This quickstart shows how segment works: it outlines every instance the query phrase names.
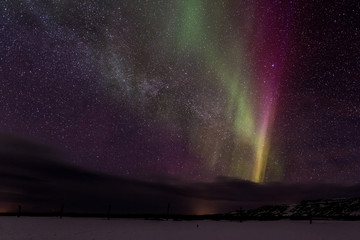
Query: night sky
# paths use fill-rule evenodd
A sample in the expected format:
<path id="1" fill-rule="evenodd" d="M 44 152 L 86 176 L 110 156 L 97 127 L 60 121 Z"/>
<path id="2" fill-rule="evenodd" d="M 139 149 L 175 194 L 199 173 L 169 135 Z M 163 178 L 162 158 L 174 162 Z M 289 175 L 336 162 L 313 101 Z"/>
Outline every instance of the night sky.
<path id="1" fill-rule="evenodd" d="M 161 1 L 109 0 L 61 1 L 1 0 L 0 9 L 0 128 L 3 152 L 11 138 L 23 138 L 38 144 L 43 144 L 57 152 L 61 163 L 73 165 L 80 169 L 116 176 L 143 180 L 156 179 L 161 176 L 179 178 L 185 181 L 208 182 L 220 176 L 260 183 L 306 183 L 310 182 L 338 184 L 360 183 L 360 1 L 258 0 L 219 1 L 205 0 Z"/>

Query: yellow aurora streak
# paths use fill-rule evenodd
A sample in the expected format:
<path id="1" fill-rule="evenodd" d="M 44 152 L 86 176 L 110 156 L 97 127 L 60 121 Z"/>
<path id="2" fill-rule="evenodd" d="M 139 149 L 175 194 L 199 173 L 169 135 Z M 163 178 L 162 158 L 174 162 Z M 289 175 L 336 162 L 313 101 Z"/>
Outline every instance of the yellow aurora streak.
<path id="1" fill-rule="evenodd" d="M 264 180 L 266 167 L 270 145 L 268 136 L 267 136 L 269 128 L 272 124 L 272 109 L 270 106 L 270 110 L 267 111 L 264 117 L 262 126 L 261 127 L 260 132 L 257 137 L 258 137 L 257 141 L 256 142 L 256 153 L 255 164 L 253 170 L 252 180 L 255 182 L 263 182 Z"/>

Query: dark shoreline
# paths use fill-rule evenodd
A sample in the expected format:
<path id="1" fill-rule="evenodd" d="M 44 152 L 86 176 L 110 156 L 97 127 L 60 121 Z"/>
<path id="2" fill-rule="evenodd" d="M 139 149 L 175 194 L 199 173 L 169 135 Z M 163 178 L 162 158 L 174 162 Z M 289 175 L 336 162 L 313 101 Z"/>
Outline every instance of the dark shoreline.
<path id="1" fill-rule="evenodd" d="M 185 221 L 202 220 L 225 221 L 239 222 L 248 221 L 276 221 L 283 220 L 306 221 L 304 220 L 310 221 L 309 217 L 303 216 L 299 216 L 285 217 L 281 216 L 275 217 L 271 216 L 267 217 L 247 217 L 239 218 L 234 216 L 230 214 L 222 214 L 200 215 L 173 215 L 165 216 L 167 215 L 149 214 L 115 214 L 108 216 L 105 214 L 76 213 L 67 213 L 60 216 L 56 213 L 37 213 L 31 212 L 23 213 L 20 217 L 17 213 L 11 212 L 13 213 L 0 213 L 0 217 L 5 216 L 18 217 L 18 218 L 25 217 L 52 217 L 61 219 L 62 218 L 101 218 L 109 220 L 112 219 L 140 219 L 145 220 L 168 221 Z M 360 216 L 345 216 L 341 217 L 337 216 L 331 217 L 312 217 L 312 221 L 322 220 L 329 221 L 360 221 Z"/>

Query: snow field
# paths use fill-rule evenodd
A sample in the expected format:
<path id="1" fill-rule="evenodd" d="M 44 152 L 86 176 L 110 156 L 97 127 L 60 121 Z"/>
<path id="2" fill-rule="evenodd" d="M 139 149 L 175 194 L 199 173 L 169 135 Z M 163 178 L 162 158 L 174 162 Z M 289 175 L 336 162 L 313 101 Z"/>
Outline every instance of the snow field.
<path id="1" fill-rule="evenodd" d="M 65 218 L 61 219 L 53 217 L 0 217 L 0 239 L 3 240 L 71 240 L 100 240 L 104 239 L 109 240 L 140 240 L 145 239 L 168 240 L 172 239 L 177 240 L 192 240 L 205 239 L 209 240 L 218 239 L 230 240 L 251 239 L 257 240 L 302 239 L 324 240 L 339 239 L 360 239 L 360 222 L 330 221 L 315 221 L 310 225 L 308 221 L 290 221 L 286 220 L 278 221 L 251 221 L 243 222 L 211 221 L 160 221 L 125 219 L 110 219 L 110 220 L 95 218 Z"/>

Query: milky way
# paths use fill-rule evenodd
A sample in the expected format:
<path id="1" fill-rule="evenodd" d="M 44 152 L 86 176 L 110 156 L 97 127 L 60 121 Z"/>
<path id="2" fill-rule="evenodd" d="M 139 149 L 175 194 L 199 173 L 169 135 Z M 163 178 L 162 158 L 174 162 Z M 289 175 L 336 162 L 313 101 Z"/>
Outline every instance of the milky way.
<path id="1" fill-rule="evenodd" d="M 3 1 L 1 2 L 0 43 L 0 131 L 20 135 L 52 146 L 62 152 L 64 160 L 86 168 L 115 174 L 144 178 L 160 175 L 169 175 L 191 180 L 209 180 L 219 176 L 235 177 L 256 182 L 287 181 L 358 182 L 360 167 L 360 96 L 359 72 L 360 52 L 359 28 L 360 10 L 357 1 L 331 1 L 321 4 L 310 1 L 215 1 L 195 0 L 173 1 L 30 1 Z"/>

